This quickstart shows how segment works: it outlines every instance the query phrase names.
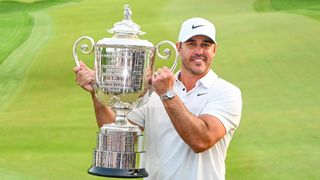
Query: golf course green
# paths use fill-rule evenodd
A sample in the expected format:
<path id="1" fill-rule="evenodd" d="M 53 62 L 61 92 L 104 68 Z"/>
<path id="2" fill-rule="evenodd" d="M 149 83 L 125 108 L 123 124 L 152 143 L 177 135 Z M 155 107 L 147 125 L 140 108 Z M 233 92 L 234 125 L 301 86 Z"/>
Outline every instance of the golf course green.
<path id="1" fill-rule="evenodd" d="M 123 19 L 123 6 L 129 3 L 133 13 L 132 19 L 148 34 L 140 37 L 156 44 L 163 40 L 176 41 L 181 23 L 188 18 L 196 16 L 207 18 L 216 24 L 218 47 L 212 69 L 223 78 L 237 85 L 242 90 L 243 108 L 241 123 L 230 145 L 226 162 L 227 168 L 226 179 L 235 180 L 255 180 L 286 179 L 290 180 L 319 179 L 320 173 L 316 168 L 320 165 L 320 71 L 320 0 L 314 0 L 196 0 L 115 0 L 65 0 L 26 0 L 14 1 L 0 0 L 0 179 L 13 180 L 74 179 L 78 180 L 95 179 L 108 179 L 87 174 L 87 169 L 91 166 L 92 151 L 96 144 L 96 133 L 98 129 L 96 124 L 90 95 L 76 85 L 72 69 L 75 65 L 72 55 L 73 44 L 79 36 L 87 35 L 93 37 L 96 41 L 111 36 L 106 30 L 112 28 L 113 24 Z M 93 65 L 93 55 L 79 55 L 89 66 Z M 171 65 L 167 62 L 157 61 L 156 66 Z"/>

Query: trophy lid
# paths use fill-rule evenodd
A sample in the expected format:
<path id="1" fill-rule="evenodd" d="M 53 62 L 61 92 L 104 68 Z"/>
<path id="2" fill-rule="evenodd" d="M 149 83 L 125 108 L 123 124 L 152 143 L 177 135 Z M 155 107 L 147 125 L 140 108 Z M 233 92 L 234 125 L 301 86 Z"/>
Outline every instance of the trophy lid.
<path id="1" fill-rule="evenodd" d="M 109 33 L 114 33 L 115 35 L 120 34 L 126 34 L 134 36 L 135 35 L 143 35 L 146 33 L 142 31 L 140 31 L 140 26 L 132 21 L 131 15 L 132 17 L 132 12 L 128 4 L 127 3 L 124 7 L 124 18 L 122 21 L 115 23 L 113 28 L 108 30 Z"/>
<path id="2" fill-rule="evenodd" d="M 138 36 L 139 35 L 143 35 L 146 33 L 142 31 L 141 31 L 139 25 L 133 22 L 131 16 L 132 16 L 132 12 L 128 4 L 127 3 L 124 7 L 124 18 L 122 21 L 115 23 L 112 29 L 106 30 L 110 33 L 114 34 L 115 35 L 111 38 L 105 38 L 99 41 L 98 41 L 97 45 L 127 45 L 140 46 L 153 47 L 153 44 L 146 40 L 140 40 Z"/>

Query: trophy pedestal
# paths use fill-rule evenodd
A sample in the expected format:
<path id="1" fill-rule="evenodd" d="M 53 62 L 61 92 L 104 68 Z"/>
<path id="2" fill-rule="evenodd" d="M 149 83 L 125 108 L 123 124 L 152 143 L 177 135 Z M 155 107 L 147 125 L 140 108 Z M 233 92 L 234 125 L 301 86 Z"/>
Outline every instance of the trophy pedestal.
<path id="1" fill-rule="evenodd" d="M 143 165 L 143 156 L 145 152 L 143 149 L 143 136 L 139 127 L 135 125 L 125 124 L 105 124 L 97 135 L 97 146 L 93 152 L 93 160 L 91 168 L 88 171 L 88 173 L 93 175 L 110 177 L 127 178 L 143 178 L 149 176 Z"/>
<path id="2" fill-rule="evenodd" d="M 88 173 L 94 175 L 107 177 L 126 178 L 143 178 L 148 176 L 148 174 L 145 168 L 139 169 L 123 169 L 107 168 L 92 166 L 88 169 Z"/>

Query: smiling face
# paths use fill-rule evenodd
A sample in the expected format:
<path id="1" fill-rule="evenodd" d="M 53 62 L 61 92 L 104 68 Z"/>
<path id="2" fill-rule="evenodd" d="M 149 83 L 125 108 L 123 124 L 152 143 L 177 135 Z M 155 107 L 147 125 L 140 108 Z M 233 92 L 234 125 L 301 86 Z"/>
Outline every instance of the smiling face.
<path id="1" fill-rule="evenodd" d="M 181 57 L 182 61 L 182 68 L 181 66 L 182 73 L 186 73 L 197 76 L 203 76 L 210 70 L 216 50 L 216 46 L 212 40 L 208 37 L 203 35 L 197 35 L 190 38 L 186 41 L 182 43 L 177 44 L 179 53 Z"/>

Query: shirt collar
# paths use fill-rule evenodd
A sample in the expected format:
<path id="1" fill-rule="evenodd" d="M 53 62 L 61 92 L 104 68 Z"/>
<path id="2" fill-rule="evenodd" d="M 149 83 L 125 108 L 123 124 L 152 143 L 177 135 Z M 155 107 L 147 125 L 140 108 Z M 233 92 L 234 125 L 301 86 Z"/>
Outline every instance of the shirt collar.
<path id="1" fill-rule="evenodd" d="M 211 87 L 215 80 L 217 80 L 219 78 L 217 74 L 212 70 L 210 69 L 208 73 L 203 77 L 196 82 L 196 86 L 199 86 L 201 83 L 204 87 L 208 88 Z M 176 78 L 176 82 L 177 81 L 181 82 L 179 80 L 179 75 L 180 77 L 181 70 L 180 70 L 175 74 Z"/>

